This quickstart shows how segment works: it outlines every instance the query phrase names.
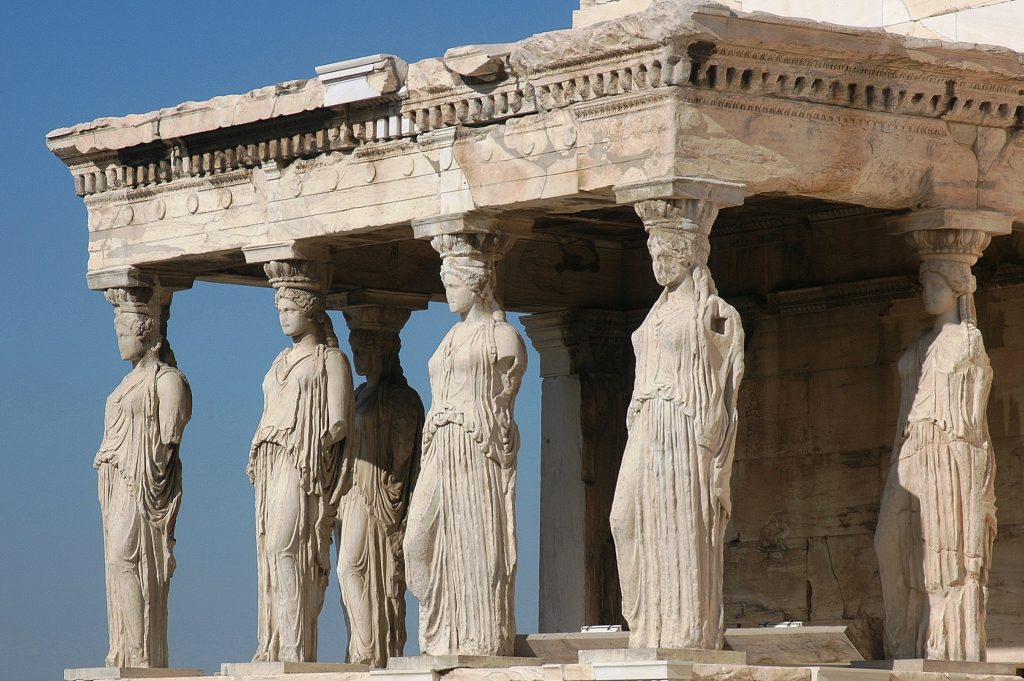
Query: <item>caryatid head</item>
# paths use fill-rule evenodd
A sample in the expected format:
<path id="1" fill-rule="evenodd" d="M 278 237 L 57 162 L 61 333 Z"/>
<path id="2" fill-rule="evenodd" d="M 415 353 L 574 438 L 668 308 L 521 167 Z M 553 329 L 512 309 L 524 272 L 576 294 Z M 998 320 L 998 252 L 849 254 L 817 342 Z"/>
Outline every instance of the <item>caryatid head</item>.
<path id="1" fill-rule="evenodd" d="M 441 276 L 450 310 L 463 315 L 476 305 L 494 308 L 499 307 L 495 299 L 496 263 L 506 254 L 513 244 L 513 238 L 507 235 L 494 233 L 438 235 L 431 242 L 431 246 L 442 256 Z"/>
<path id="2" fill-rule="evenodd" d="M 956 305 L 961 320 L 976 323 L 973 296 L 977 288 L 977 282 L 968 263 L 944 260 L 931 259 L 923 261 L 919 271 L 920 280 L 924 290 L 924 302 L 927 313 L 934 316 L 943 315 Z"/>
<path id="3" fill-rule="evenodd" d="M 379 378 L 385 375 L 401 375 L 402 371 L 399 359 L 401 345 L 400 332 L 411 315 L 411 309 L 392 305 L 358 304 L 345 307 L 344 314 L 350 330 L 349 343 L 352 351 L 354 368 L 356 373 L 369 379 Z"/>
<path id="4" fill-rule="evenodd" d="M 981 230 L 965 229 L 935 229 L 914 231 L 907 234 L 908 240 L 922 258 L 919 275 L 924 291 L 925 310 L 931 315 L 942 316 L 956 305 L 961 322 L 977 323 L 974 299 L 977 283 L 971 269 L 991 240 L 991 235 Z"/>
<path id="5" fill-rule="evenodd" d="M 158 357 L 162 339 L 160 319 L 162 314 L 159 298 L 151 288 L 136 287 L 138 288 L 113 288 L 105 291 L 105 296 L 115 309 L 115 327 L 120 355 L 122 359 L 137 363 L 150 353 Z"/>
<path id="6" fill-rule="evenodd" d="M 326 312 L 325 290 L 329 285 L 330 267 L 322 262 L 297 260 L 293 261 L 271 261 L 263 267 L 272 287 L 276 288 L 275 301 L 282 330 L 289 337 L 297 339 L 312 333 L 322 342 L 337 348 L 337 341 L 331 321 Z"/>
<path id="7" fill-rule="evenodd" d="M 636 204 L 635 208 L 649 234 L 648 247 L 656 280 L 662 287 L 676 287 L 690 277 L 697 267 L 706 267 L 710 251 L 709 233 L 718 211 L 714 204 L 708 201 L 675 199 L 671 200 L 645 200 Z"/>

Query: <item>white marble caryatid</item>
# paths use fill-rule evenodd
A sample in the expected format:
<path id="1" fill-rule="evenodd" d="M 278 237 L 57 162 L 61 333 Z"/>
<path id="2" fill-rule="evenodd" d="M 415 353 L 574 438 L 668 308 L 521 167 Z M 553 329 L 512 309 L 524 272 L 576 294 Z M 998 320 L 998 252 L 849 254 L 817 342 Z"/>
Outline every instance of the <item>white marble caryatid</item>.
<path id="1" fill-rule="evenodd" d="M 636 361 L 635 383 L 627 415 L 628 437 L 612 506 L 611 523 L 623 596 L 623 613 L 630 627 L 630 648 L 722 649 L 723 645 L 723 555 L 725 530 L 730 516 L 730 482 L 737 427 L 737 394 L 743 372 L 743 329 L 738 312 L 718 296 L 707 262 L 710 248 L 708 236 L 718 211 L 718 203 L 704 199 L 641 200 L 634 205 L 649 234 L 648 243 L 656 279 L 665 288 L 633 338 Z"/>
<path id="2" fill-rule="evenodd" d="M 975 315 L 973 296 L 977 283 L 970 270 L 991 238 L 983 230 L 914 230 L 908 235 L 923 258 L 920 273 L 925 308 L 935 322 L 914 341 L 900 359 L 901 408 L 888 478 L 882 498 L 875 540 L 885 607 L 885 646 L 888 657 L 946 660 L 985 661 L 986 655 L 986 606 L 988 577 L 996 531 L 995 460 L 986 414 L 993 375 Z"/>
<path id="3" fill-rule="evenodd" d="M 350 462 L 351 482 L 341 502 L 336 530 L 339 584 L 349 632 L 348 662 L 384 668 L 389 658 L 402 655 L 407 636 L 405 618 L 405 561 L 402 549 L 409 500 L 419 467 L 420 444 L 425 412 L 419 394 L 408 384 L 399 361 L 400 330 L 411 314 L 409 308 L 380 305 L 354 305 L 343 308 L 350 328 L 349 340 L 356 372 L 367 379 L 355 392 L 355 426 L 345 453 Z"/>
<path id="4" fill-rule="evenodd" d="M 110 667 L 166 667 L 168 663 L 167 630 L 169 584 L 176 565 L 173 555 L 175 523 L 181 500 L 182 480 L 179 445 L 185 427 L 191 416 L 191 393 L 184 375 L 176 368 L 174 358 L 164 336 L 166 311 L 170 297 L 148 288 L 116 288 L 107 290 L 106 297 L 115 307 L 115 326 L 121 358 L 132 362 L 133 368 L 108 398 L 104 418 L 104 436 L 94 463 L 99 475 L 99 496 L 103 519 L 109 637 L 109 651 L 105 664 Z"/>
<path id="5" fill-rule="evenodd" d="M 450 309 L 461 316 L 429 361 L 432 400 L 423 432 L 421 471 L 411 502 L 405 545 L 409 587 L 420 602 L 420 648 L 426 655 L 511 655 L 515 636 L 514 585 L 517 562 L 517 544 L 514 513 L 519 432 L 513 417 L 515 399 L 526 367 L 526 347 L 495 299 L 495 262 L 512 245 L 509 237 L 496 234 L 447 234 L 434 237 L 432 244 L 443 258 L 441 273 Z"/>
<path id="6" fill-rule="evenodd" d="M 250 452 L 247 472 L 255 488 L 258 574 L 258 648 L 253 661 L 313 662 L 317 655 L 317 624 L 330 574 L 330 544 L 339 502 L 343 492 L 343 449 L 353 421 L 353 389 L 349 362 L 340 349 L 325 307 L 323 292 L 327 279 L 326 267 L 313 261 L 272 261 L 264 267 L 271 284 L 277 289 L 276 302 L 282 330 L 294 343 L 277 356 L 263 382 L 264 408 Z"/>

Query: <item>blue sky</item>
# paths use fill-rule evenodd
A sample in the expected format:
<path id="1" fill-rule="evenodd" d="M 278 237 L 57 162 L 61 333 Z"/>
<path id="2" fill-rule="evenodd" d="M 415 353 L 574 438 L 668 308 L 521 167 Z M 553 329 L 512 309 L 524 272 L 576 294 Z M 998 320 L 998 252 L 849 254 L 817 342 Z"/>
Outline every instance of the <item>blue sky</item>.
<path id="1" fill-rule="evenodd" d="M 46 131 L 99 117 L 139 112 L 313 75 L 317 65 L 379 52 L 394 53 L 409 61 L 442 54 L 449 46 L 506 41 L 568 26 L 576 0 L 329 2 L 179 2 L 169 3 L 6 2 L 0 10 L 0 75 L 5 95 L 0 111 L 4 141 L 0 189 L 0 273 L 9 294 L 0 326 L 0 646 L 5 678 L 32 681 L 60 679 L 63 667 L 100 666 L 107 651 L 101 529 L 92 459 L 101 436 L 103 401 L 129 367 L 118 358 L 109 304 L 85 286 L 86 214 L 65 167 L 44 148 Z M 255 647 L 256 607 L 252 491 L 244 473 L 248 444 L 261 412 L 261 378 L 287 339 L 280 334 L 270 290 L 201 284 L 175 299 L 169 338 L 194 391 L 195 414 L 183 441 L 185 495 L 177 531 L 178 570 L 171 589 L 170 664 L 216 670 L 220 662 L 248 660 Z M 539 461 L 539 381 L 533 348 L 517 411 L 525 442 L 520 455 L 519 523 L 521 550 L 517 608 L 520 632 L 536 630 Z M 411 382 L 427 400 L 426 361 L 454 319 L 444 306 L 434 305 L 407 325 L 402 359 Z M 334 583 L 321 616 L 320 659 L 341 660 L 346 639 Z"/>

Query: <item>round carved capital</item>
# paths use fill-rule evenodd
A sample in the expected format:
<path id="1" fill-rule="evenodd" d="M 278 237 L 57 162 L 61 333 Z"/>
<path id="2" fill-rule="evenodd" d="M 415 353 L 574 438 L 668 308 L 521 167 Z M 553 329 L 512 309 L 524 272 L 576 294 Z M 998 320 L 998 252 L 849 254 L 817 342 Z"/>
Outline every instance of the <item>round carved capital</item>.
<path id="1" fill-rule="evenodd" d="M 431 246 L 440 254 L 443 259 L 454 258 L 463 258 L 485 263 L 492 263 L 502 258 L 511 248 L 515 241 L 514 237 L 504 233 L 455 233 L 435 236 L 431 241 Z"/>
<path id="2" fill-rule="evenodd" d="M 264 264 L 264 270 L 272 288 L 288 288 L 299 289 L 321 294 L 325 293 L 329 287 L 330 283 L 331 268 L 329 263 L 311 260 L 275 260 Z"/>
<path id="3" fill-rule="evenodd" d="M 923 260 L 944 260 L 974 265 L 991 241 L 991 234 L 980 230 L 964 229 L 935 229 L 908 232 L 905 236 L 908 242 Z"/>
<path id="4" fill-rule="evenodd" d="M 652 199 L 640 201 L 634 204 L 635 211 L 642 220 L 647 231 L 658 230 L 678 230 L 697 234 L 707 237 L 710 233 L 719 210 L 718 205 L 710 201 L 694 199 Z"/>

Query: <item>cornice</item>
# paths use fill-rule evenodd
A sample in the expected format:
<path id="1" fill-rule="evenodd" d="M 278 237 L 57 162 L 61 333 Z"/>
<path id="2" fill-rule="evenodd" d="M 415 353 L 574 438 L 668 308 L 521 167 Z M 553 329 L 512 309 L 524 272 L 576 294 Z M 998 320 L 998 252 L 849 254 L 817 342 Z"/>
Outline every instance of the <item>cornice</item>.
<path id="1" fill-rule="evenodd" d="M 249 182 L 252 175 L 252 169 L 244 168 L 213 176 L 180 179 L 165 183 L 148 186 L 123 188 L 85 197 L 85 202 L 87 207 L 101 206 L 113 203 L 131 203 L 146 200 L 189 189 L 226 187 Z"/>
<path id="2" fill-rule="evenodd" d="M 795 52 L 793 46 L 768 47 L 731 44 L 726 40 L 678 36 L 677 43 L 646 43 L 626 49 L 611 49 L 572 59 L 557 59 L 510 75 L 507 80 L 481 89 L 468 86 L 429 87 L 340 108 L 328 123 L 309 121 L 307 130 L 275 137 L 273 125 L 247 141 L 243 128 L 231 134 L 242 143 L 190 153 L 187 140 L 148 147 L 142 156 L 130 149 L 87 154 L 70 161 L 77 194 L 88 197 L 127 188 L 151 187 L 188 177 L 210 177 L 274 160 L 281 164 L 403 139 L 402 149 L 418 143 L 421 134 L 445 128 L 499 124 L 508 119 L 570 108 L 584 121 L 644 108 L 673 92 L 688 104 L 808 120 L 843 126 L 859 126 L 935 137 L 948 135 L 947 122 L 1010 130 L 1024 129 L 1024 84 L 1016 78 L 991 71 L 977 73 L 949 66 L 909 68 L 893 57 L 889 63 L 872 63 L 861 55 L 817 57 Z M 372 152 L 360 150 L 369 158 L 390 156 L 399 145 Z"/>

